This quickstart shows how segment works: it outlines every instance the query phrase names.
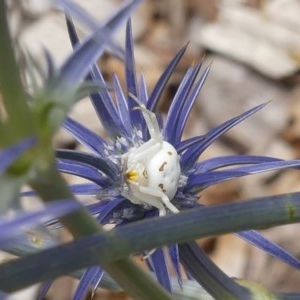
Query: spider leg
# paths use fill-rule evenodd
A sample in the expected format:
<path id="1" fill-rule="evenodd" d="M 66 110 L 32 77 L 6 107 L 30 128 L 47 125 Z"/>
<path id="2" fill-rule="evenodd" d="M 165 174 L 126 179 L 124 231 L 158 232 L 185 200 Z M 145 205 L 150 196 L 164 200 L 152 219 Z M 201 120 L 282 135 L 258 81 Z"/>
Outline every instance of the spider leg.
<path id="1" fill-rule="evenodd" d="M 148 251 L 147 250 L 147 254 L 143 256 L 143 258 L 144 260 L 150 258 L 148 257 L 152 256 L 152 254 L 158 249 L 155 248 L 153 249 L 152 249 Z"/>
<path id="2" fill-rule="evenodd" d="M 150 139 L 150 140 L 141 145 L 140 147 L 136 149 L 132 149 L 131 151 L 126 153 L 122 155 L 122 171 L 126 173 L 130 171 L 134 171 L 136 167 L 136 165 L 128 164 L 128 161 L 133 161 L 134 163 L 138 162 L 142 162 L 148 157 L 153 155 L 160 149 L 161 145 L 156 143 L 153 139 Z"/>
<path id="3" fill-rule="evenodd" d="M 134 160 L 137 161 L 142 161 L 146 159 L 150 156 L 150 157 L 154 155 L 161 147 L 161 144 L 159 144 L 153 139 L 151 139 L 149 140 L 143 144 L 138 148 L 129 153 L 129 156 L 134 157 Z"/>
<path id="4" fill-rule="evenodd" d="M 161 191 L 159 190 L 154 190 L 151 188 L 141 186 L 138 187 L 139 192 L 143 193 L 144 194 L 158 198 L 160 198 L 160 199 L 165 206 L 172 212 L 175 213 L 179 213 L 179 210 L 171 203 L 169 198 Z M 155 200 L 157 199 L 151 197 L 148 201 L 148 197 L 147 199 L 147 203 L 160 209 L 158 206 L 158 202 L 159 203 L 161 204 L 159 200 Z M 161 211 L 159 212 L 159 216 L 162 216 Z"/>
<path id="5" fill-rule="evenodd" d="M 144 187 L 139 184 L 140 183 L 135 182 L 131 182 L 130 189 L 131 187 L 131 191 L 125 192 L 124 191 L 123 196 L 130 200 L 132 203 L 137 204 L 147 204 L 155 207 L 158 208 L 159 212 L 159 216 L 165 216 L 166 214 L 166 210 L 162 202 L 153 195 L 153 193 L 149 194 L 150 193 L 146 193 L 146 195 L 140 195 L 143 194 Z M 140 200 L 144 198 L 144 201 Z"/>
<path id="6" fill-rule="evenodd" d="M 129 93 L 129 96 L 135 101 L 136 101 L 139 106 L 138 106 L 133 109 L 137 109 L 141 111 L 142 113 L 148 128 L 151 139 L 152 138 L 158 142 L 162 142 L 164 140 L 163 139 L 159 126 L 157 119 L 154 113 L 146 108 L 146 107 L 136 96 L 131 93 Z"/>
<path id="7" fill-rule="evenodd" d="M 134 195 L 134 193 L 130 193 L 129 191 L 125 190 L 123 190 L 122 193 L 123 197 L 127 198 L 128 200 L 134 204 L 140 205 L 144 202 L 140 201 L 140 199 Z"/>

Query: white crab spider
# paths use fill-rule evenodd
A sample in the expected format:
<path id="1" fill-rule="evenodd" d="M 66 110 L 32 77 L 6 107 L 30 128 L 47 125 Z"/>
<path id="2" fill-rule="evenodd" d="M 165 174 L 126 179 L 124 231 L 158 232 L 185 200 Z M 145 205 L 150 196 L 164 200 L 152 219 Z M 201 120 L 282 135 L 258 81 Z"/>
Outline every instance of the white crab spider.
<path id="1" fill-rule="evenodd" d="M 178 213 L 179 211 L 171 202 L 177 191 L 181 172 L 178 153 L 171 144 L 163 140 L 155 114 L 147 109 L 144 104 L 133 95 L 129 95 L 140 105 L 135 108 L 141 110 L 150 134 L 150 139 L 137 148 L 134 147 L 122 156 L 122 168 L 125 175 L 125 185 L 122 191 L 122 195 L 135 204 L 147 204 L 155 207 L 159 209 L 159 216 L 165 216 L 167 207 L 172 213 Z"/>

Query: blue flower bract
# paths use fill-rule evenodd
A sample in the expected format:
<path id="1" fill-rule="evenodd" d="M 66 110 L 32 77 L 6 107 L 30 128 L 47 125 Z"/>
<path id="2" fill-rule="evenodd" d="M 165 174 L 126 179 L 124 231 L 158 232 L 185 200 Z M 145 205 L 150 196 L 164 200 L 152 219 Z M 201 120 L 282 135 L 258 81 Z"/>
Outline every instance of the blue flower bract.
<path id="1" fill-rule="evenodd" d="M 94 195 L 98 201 L 87 207 L 101 224 L 113 223 L 117 226 L 143 219 L 158 216 L 160 212 L 170 213 L 193 208 L 200 205 L 198 201 L 200 192 L 207 187 L 221 182 L 243 176 L 277 169 L 299 167 L 299 161 L 286 161 L 271 157 L 243 155 L 217 157 L 201 161 L 201 154 L 218 138 L 233 127 L 264 107 L 266 103 L 257 106 L 235 117 L 212 129 L 205 134 L 183 140 L 182 136 L 188 117 L 209 72 L 208 66 L 200 76 L 201 62 L 189 68 L 181 82 L 165 119 L 157 110 L 160 99 L 170 77 L 186 50 L 186 45 L 177 53 L 158 80 L 152 92 L 148 96 L 146 82 L 143 75 L 137 76 L 135 68 L 131 23 L 128 21 L 126 33 L 125 58 L 126 90 L 123 91 L 117 76 L 113 77 L 113 93 L 103 88 L 91 94 L 91 100 L 108 138 L 100 136 L 75 120 L 67 117 L 63 125 L 79 142 L 88 148 L 90 152 L 81 152 L 74 150 L 57 150 L 57 165 L 60 171 L 87 179 L 91 182 L 69 186 L 75 194 Z M 176 190 L 169 199 L 163 185 L 156 187 L 149 184 L 146 172 L 144 182 L 136 179 L 139 174 L 147 171 L 152 155 L 156 154 L 155 141 L 147 144 L 153 137 L 149 129 L 149 123 L 157 125 L 162 141 L 173 147 L 179 160 L 180 172 L 175 184 Z M 168 252 L 179 282 L 181 282 L 180 260 L 184 265 L 189 273 L 195 277 L 194 265 L 187 263 L 189 256 L 201 261 L 206 255 L 193 244 L 182 246 L 176 245 L 168 247 Z M 241 237 L 291 265 L 299 267 L 298 261 L 278 246 L 267 240 L 255 231 L 239 233 Z M 155 273 L 158 280 L 167 290 L 172 291 L 164 249 L 155 249 L 145 258 L 151 270 Z M 86 289 L 89 284 L 96 287 L 103 273 L 100 267 L 88 268 L 84 275 L 86 280 L 81 281 L 78 293 Z M 125 156 L 136 149 L 140 150 L 143 145 L 151 146 L 151 151 L 137 151 L 138 158 L 133 164 L 138 169 L 141 161 L 146 163 L 143 170 L 128 169 Z M 99 69 L 95 63 L 86 79 L 99 83 L 103 87 L 106 83 Z M 80 42 L 71 20 L 67 20 L 68 28 L 73 47 Z M 147 117 L 153 120 L 147 122 Z M 163 147 L 158 143 L 158 147 Z"/>

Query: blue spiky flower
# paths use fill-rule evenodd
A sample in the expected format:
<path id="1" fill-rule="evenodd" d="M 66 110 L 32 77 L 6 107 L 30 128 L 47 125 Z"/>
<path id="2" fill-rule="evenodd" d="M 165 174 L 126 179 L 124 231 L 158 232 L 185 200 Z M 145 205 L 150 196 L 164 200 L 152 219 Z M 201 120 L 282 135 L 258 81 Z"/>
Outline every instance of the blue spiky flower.
<path id="1" fill-rule="evenodd" d="M 131 25 L 129 21 L 126 32 L 125 59 L 126 88 L 124 92 L 116 74 L 113 78 L 113 94 L 106 89 L 92 93 L 90 97 L 96 112 L 105 130 L 107 137 L 100 136 L 72 118 L 67 118 L 63 125 L 79 142 L 88 148 L 88 152 L 68 150 L 57 150 L 57 164 L 60 171 L 86 179 L 91 183 L 71 185 L 72 192 L 79 195 L 94 195 L 98 202 L 88 206 L 89 210 L 101 224 L 113 223 L 117 226 L 131 222 L 169 213 L 175 213 L 198 206 L 199 192 L 209 186 L 239 177 L 272 170 L 299 166 L 299 161 L 286 161 L 270 157 L 241 155 L 235 156 L 223 156 L 201 161 L 201 155 L 216 139 L 236 125 L 263 108 L 266 103 L 257 106 L 235 117 L 212 129 L 208 133 L 183 140 L 182 136 L 188 117 L 209 72 L 209 66 L 200 74 L 202 62 L 189 68 L 181 82 L 165 118 L 157 112 L 159 101 L 169 79 L 186 50 L 186 45 L 177 53 L 158 80 L 152 92 L 148 95 L 144 75 L 136 76 Z M 204 255 L 199 247 L 192 243 L 183 245 L 174 245 L 167 248 L 179 280 L 181 282 L 180 260 L 193 277 L 201 277 Z M 267 240 L 256 231 L 239 232 L 241 237 L 280 259 L 298 268 L 299 264 L 297 260 L 278 246 Z M 171 285 L 165 255 L 161 248 L 146 254 L 148 265 L 162 285 L 170 291 Z M 87 269 L 85 275 L 88 280 L 81 283 L 86 287 L 88 282 L 99 282 L 94 278 L 101 278 L 102 273 L 100 267 Z M 86 79 L 105 85 L 106 83 L 96 63 Z M 68 19 L 68 29 L 73 46 L 77 45 L 79 41 L 72 22 Z"/>

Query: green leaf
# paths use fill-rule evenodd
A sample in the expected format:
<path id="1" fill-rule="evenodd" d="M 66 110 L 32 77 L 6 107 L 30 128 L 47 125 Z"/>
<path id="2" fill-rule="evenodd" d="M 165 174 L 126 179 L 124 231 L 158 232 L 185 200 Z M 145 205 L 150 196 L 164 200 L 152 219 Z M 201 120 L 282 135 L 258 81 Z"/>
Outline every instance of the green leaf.
<path id="1" fill-rule="evenodd" d="M 27 178 L 24 176 L 12 176 L 6 173 L 3 173 L 0 177 L 0 189 L 1 193 L 0 200 L 0 214 L 4 214 L 5 213 L 10 209 L 19 207 L 19 195 L 22 184 L 24 184 Z"/>
<path id="2" fill-rule="evenodd" d="M 10 138 L 15 142 L 21 139 L 34 135 L 35 131 L 31 113 L 27 103 L 27 97 L 24 91 L 20 77 L 19 71 L 15 60 L 14 51 L 9 33 L 9 30 L 6 15 L 6 1 L 0 1 L 0 79 L 0 88 L 5 109 L 8 116 L 6 123 L 13 134 Z"/>

